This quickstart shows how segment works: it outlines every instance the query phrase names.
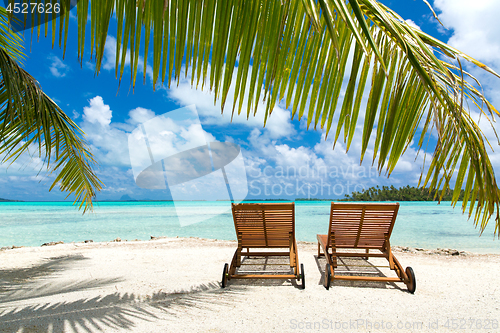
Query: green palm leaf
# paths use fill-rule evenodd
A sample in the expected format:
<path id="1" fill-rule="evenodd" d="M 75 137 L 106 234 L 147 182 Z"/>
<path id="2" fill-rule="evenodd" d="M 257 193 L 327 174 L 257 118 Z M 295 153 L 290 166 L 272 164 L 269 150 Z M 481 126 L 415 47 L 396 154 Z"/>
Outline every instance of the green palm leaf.
<path id="1" fill-rule="evenodd" d="M 83 137 L 84 133 L 41 89 L 37 81 L 19 66 L 18 62 L 22 59 L 22 45 L 19 37 L 10 30 L 7 25 L 7 13 L 4 8 L 0 8 L 0 155 L 3 155 L 2 163 L 16 161 L 22 154 L 31 153 L 34 146 L 38 152 L 38 156 L 44 159 L 47 170 L 57 173 L 50 190 L 57 186 L 61 191 L 65 191 L 75 195 L 75 202 L 80 201 L 79 207 L 85 211 L 92 208 L 92 201 L 96 191 L 101 189 L 102 184 L 95 175 L 91 167 L 95 162 Z"/>
<path id="2" fill-rule="evenodd" d="M 246 1 L 198 0 L 146 0 L 152 5 L 145 5 L 139 0 L 91 1 L 91 50 L 95 50 L 95 61 L 100 64 L 112 11 L 116 8 L 118 27 L 117 48 L 123 56 L 115 58 L 121 80 L 128 44 L 130 54 L 133 86 L 136 74 L 135 63 L 149 29 L 153 29 L 153 74 L 162 69 L 162 79 L 170 86 L 172 78 L 178 79 L 183 63 L 188 67 L 192 57 L 191 75 L 203 89 L 206 84 L 215 91 L 215 98 L 225 101 L 234 75 L 236 75 L 236 89 L 233 112 L 242 113 L 244 98 L 249 100 L 245 111 L 248 117 L 263 99 L 267 99 L 266 118 L 283 98 L 288 106 L 293 105 L 292 115 L 307 116 L 307 123 L 323 129 L 328 134 L 336 122 L 335 139 L 342 138 L 349 146 L 358 127 L 362 125 L 362 160 L 368 147 L 372 132 L 376 131 L 374 142 L 374 156 L 379 172 L 390 174 L 414 137 L 420 131 L 419 148 L 434 129 L 437 133 L 438 140 L 426 173 L 421 180 L 431 191 L 437 188 L 446 191 L 456 170 L 457 184 L 463 184 L 470 193 L 465 196 L 471 203 L 469 213 L 483 230 L 490 218 L 494 216 L 498 233 L 500 194 L 486 148 L 490 144 L 464 107 L 463 98 L 473 101 L 487 118 L 493 121 L 499 114 L 475 86 L 465 80 L 463 71 L 453 63 L 462 58 L 499 77 L 493 70 L 469 56 L 410 26 L 393 11 L 375 0 L 250 0 Z M 81 60 L 85 43 L 85 24 L 89 5 L 87 0 L 78 2 L 78 41 Z M 342 102 L 339 101 L 344 73 L 348 73 L 350 77 Z M 361 102 L 365 94 L 369 100 L 366 110 L 361 110 Z M 236 71 L 234 67 L 236 55 L 240 55 Z M 156 11 L 163 7 L 162 16 Z M 453 205 L 458 197 L 454 195 Z M 364 111 L 364 121 L 360 116 Z"/>

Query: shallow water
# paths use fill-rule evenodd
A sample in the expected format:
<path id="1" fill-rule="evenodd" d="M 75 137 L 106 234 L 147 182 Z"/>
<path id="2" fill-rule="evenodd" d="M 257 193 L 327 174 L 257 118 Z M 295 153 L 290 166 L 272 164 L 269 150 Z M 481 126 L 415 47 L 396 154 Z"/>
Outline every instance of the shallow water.
<path id="1" fill-rule="evenodd" d="M 0 203 L 0 246 L 39 246 L 44 243 L 54 241 L 75 242 L 87 240 L 100 241 L 109 241 L 119 237 L 123 240 L 148 240 L 151 236 L 196 237 L 231 240 L 235 238 L 234 226 L 231 215 L 229 202 L 186 201 L 184 202 L 168 202 L 102 202 L 96 205 L 94 212 L 83 215 L 70 202 L 44 202 Z M 481 253 L 500 253 L 500 242 L 494 235 L 494 220 L 491 220 L 483 235 L 479 238 L 479 229 L 475 228 L 472 221 L 462 214 L 458 204 L 454 210 L 447 201 L 438 205 L 436 202 L 400 202 L 400 209 L 391 240 L 391 245 L 396 245 L 427 248 L 451 248 Z M 312 201 L 310 202 L 296 202 L 296 234 L 299 241 L 315 241 L 317 233 L 327 233 L 330 201 Z M 190 220 L 205 219 L 201 222 L 185 225 Z"/>

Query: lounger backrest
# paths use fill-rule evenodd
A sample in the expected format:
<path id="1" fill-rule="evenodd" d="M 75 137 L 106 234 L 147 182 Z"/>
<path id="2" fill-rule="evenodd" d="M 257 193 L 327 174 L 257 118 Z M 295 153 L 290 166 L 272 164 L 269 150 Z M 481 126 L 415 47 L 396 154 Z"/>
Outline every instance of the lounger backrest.
<path id="1" fill-rule="evenodd" d="M 232 210 L 236 233 L 241 247 L 288 247 L 290 244 L 290 232 L 294 240 L 294 203 L 245 203 L 241 204 L 232 204 Z"/>
<path id="2" fill-rule="evenodd" d="M 332 203 L 331 207 L 329 237 L 328 236 L 329 247 L 332 243 L 335 247 L 354 248 L 365 248 L 382 249 L 384 245 L 385 237 L 390 237 L 398 211 L 399 203 Z"/>

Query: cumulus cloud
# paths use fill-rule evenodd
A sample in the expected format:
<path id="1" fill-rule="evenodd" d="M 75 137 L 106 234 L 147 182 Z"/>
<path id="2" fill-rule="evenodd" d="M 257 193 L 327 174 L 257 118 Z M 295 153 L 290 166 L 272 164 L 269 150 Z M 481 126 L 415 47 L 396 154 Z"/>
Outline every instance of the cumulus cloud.
<path id="1" fill-rule="evenodd" d="M 110 106 L 106 104 L 101 96 L 95 96 L 83 110 L 83 122 L 81 126 L 85 133 L 94 154 L 99 164 L 109 166 L 131 166 L 130 153 L 136 159 L 145 154 L 145 159 L 149 161 L 148 149 L 142 146 L 129 152 L 129 135 L 142 135 L 143 131 L 148 134 L 148 143 L 156 161 L 178 152 L 197 147 L 211 141 L 216 141 L 215 137 L 203 130 L 199 122 L 193 124 L 193 118 L 188 115 L 187 108 L 176 113 L 177 117 L 172 113 L 166 113 L 157 117 L 154 111 L 140 107 L 133 109 L 128 112 L 129 117 L 123 123 L 111 121 L 113 112 Z"/>
<path id="2" fill-rule="evenodd" d="M 112 36 L 108 35 L 106 41 L 104 51 L 104 59 L 103 63 L 102 68 L 106 70 L 114 70 L 116 62 L 116 54 L 117 50 L 116 45 L 116 38 Z M 144 58 L 141 56 L 139 56 L 137 65 L 138 73 L 144 73 Z M 151 66 L 147 64 L 146 70 L 146 74 L 149 79 L 153 80 L 153 70 Z M 125 60 L 125 66 L 129 67 L 131 62 L 130 59 L 130 49 L 127 49 L 127 52 Z M 121 53 L 120 58 L 121 60 Z"/>
<path id="3" fill-rule="evenodd" d="M 45 178 L 48 175 L 41 176 L 40 174 L 37 178 L 37 173 L 44 169 L 43 159 L 38 156 L 38 146 L 32 144 L 27 151 L 14 161 L 10 159 L 9 160 L 5 160 L 6 154 L 0 155 L 0 161 L 5 161 L 4 163 L 0 163 L 0 174 L 9 174 L 10 176 L 21 177 L 22 179 L 26 179 L 33 180 L 33 176 L 38 180 L 42 179 L 41 177 Z"/>
<path id="4" fill-rule="evenodd" d="M 416 186 L 421 175 L 424 155 L 429 162 L 431 156 L 422 152 L 418 154 L 412 143 L 400 160 L 389 178 L 385 177 L 385 169 L 380 176 L 375 166 L 371 165 L 373 158 L 375 133 L 373 133 L 364 157 L 364 162 L 360 164 L 362 133 L 361 125 L 355 133 L 349 151 L 346 150 L 346 145 L 340 138 L 333 149 L 333 134 L 325 141 L 325 132 L 317 143 L 309 146 L 305 143 L 291 145 L 271 138 L 269 134 L 258 129 L 253 129 L 248 137 L 249 151 L 245 151 L 247 171 L 252 195 L 274 197 L 338 197 L 373 186 L 392 184 L 402 186 L 409 184 Z M 336 121 L 332 128 L 336 128 Z"/>
<path id="5" fill-rule="evenodd" d="M 417 30 L 421 30 L 420 26 L 417 25 L 414 21 L 410 19 L 406 19 L 405 22 L 414 28 L 419 29 Z"/>
<path id="6" fill-rule="evenodd" d="M 448 42 L 451 45 L 482 62 L 497 72 L 500 72 L 500 41 L 498 37 L 500 33 L 500 22 L 497 17 L 500 12 L 500 2 L 493 0 L 478 0 L 473 2 L 465 0 L 435 0 L 434 5 L 439 12 L 439 18 L 447 28 L 451 30 L 452 34 Z M 498 132 L 500 128 L 498 116 L 492 127 L 485 117 L 481 117 L 473 105 L 469 103 L 472 108 L 471 117 L 478 123 L 486 137 L 493 147 L 492 151 L 488 146 L 489 156 L 497 175 L 500 173 L 500 147 L 493 128 Z M 500 105 L 500 79 L 485 71 L 467 62 L 463 62 L 467 70 L 480 80 L 484 94 L 493 104 L 498 109 Z"/>
<path id="7" fill-rule="evenodd" d="M 110 109 L 109 105 L 105 105 L 103 100 L 101 96 L 96 96 L 89 101 L 89 106 L 85 107 L 84 106 L 83 115 L 84 120 L 90 123 L 94 124 L 98 124 L 102 126 L 107 126 L 111 123 L 112 113 L 111 109 Z"/>
<path id="8" fill-rule="evenodd" d="M 225 112 L 221 116 L 221 103 L 218 99 L 214 105 L 214 95 L 208 91 L 206 87 L 204 92 L 191 87 L 190 72 L 186 78 L 182 73 L 179 85 L 176 87 L 171 87 L 167 92 L 168 96 L 176 102 L 183 106 L 194 104 L 200 115 L 203 117 L 202 122 L 204 124 L 224 126 L 232 123 L 240 124 L 252 128 L 260 128 L 269 133 L 270 137 L 275 139 L 279 138 L 288 137 L 296 133 L 294 127 L 291 123 L 291 112 L 279 106 L 275 107 L 272 113 L 268 118 L 264 128 L 265 110 L 265 106 L 264 102 L 258 103 L 256 115 L 252 109 L 247 120 L 247 98 L 245 95 L 242 111 L 239 116 L 236 109 L 233 118 L 231 115 L 232 106 L 234 101 L 236 75 L 234 75 L 225 104 Z M 261 96 L 265 95 L 262 92 Z M 249 86 L 250 82 L 246 84 Z"/>
<path id="9" fill-rule="evenodd" d="M 478 0 L 474 1 L 466 0 L 435 0 L 434 5 L 437 10 L 440 11 L 439 18 L 445 27 L 453 31 L 448 43 L 471 56 L 483 61 L 491 62 L 498 67 L 500 66 L 500 41 L 498 37 L 500 34 L 500 24 L 498 20 L 498 13 L 500 13 L 500 2 L 496 0 Z"/>
<path id="10" fill-rule="evenodd" d="M 149 109 L 147 109 L 140 107 L 138 107 L 134 109 L 129 111 L 128 116 L 129 114 L 129 119 L 126 121 L 133 125 L 143 123 L 155 117 L 155 112 Z"/>
<path id="11" fill-rule="evenodd" d="M 53 55 L 52 55 L 47 58 L 51 61 L 51 63 L 49 69 L 52 75 L 59 78 L 62 77 L 66 76 L 70 69 L 70 67 L 62 62 L 57 56 Z"/>
<path id="12" fill-rule="evenodd" d="M 105 102 L 101 96 L 95 96 L 89 100 L 89 105 L 83 108 L 83 122 L 81 125 L 91 146 L 93 154 L 100 165 L 111 167 L 122 166 L 130 167 L 130 162 L 128 144 L 128 136 L 136 127 L 136 125 L 154 117 L 155 113 L 151 110 L 139 107 L 128 111 L 129 118 L 125 120 L 125 123 L 116 122 L 112 122 L 112 116 L 113 112 L 110 106 Z"/>

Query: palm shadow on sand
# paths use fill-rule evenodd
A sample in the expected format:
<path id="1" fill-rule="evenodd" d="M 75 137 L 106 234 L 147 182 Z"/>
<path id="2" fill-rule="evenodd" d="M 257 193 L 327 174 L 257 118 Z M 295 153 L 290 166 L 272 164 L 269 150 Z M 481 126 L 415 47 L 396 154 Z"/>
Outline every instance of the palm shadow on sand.
<path id="1" fill-rule="evenodd" d="M 99 279 L 84 280 L 67 282 L 63 284 L 50 282 L 50 277 L 62 273 L 76 263 L 82 261 L 89 260 L 82 255 L 78 254 L 45 259 L 41 264 L 24 268 L 4 269 L 0 269 L 0 309 L 6 303 L 10 303 L 20 301 L 62 294 L 96 288 L 111 284 L 115 284 L 123 280 L 121 278 Z"/>
<path id="2" fill-rule="evenodd" d="M 41 264 L 28 268 L 5 270 L 0 270 L 0 332 L 100 332 L 105 331 L 109 328 L 116 329 L 133 329 L 138 321 L 155 321 L 159 319 L 158 314 L 164 315 L 177 316 L 195 308 L 202 309 L 207 309 L 209 304 L 217 306 L 227 306 L 235 302 L 235 297 L 244 292 L 244 287 L 235 286 L 231 288 L 221 289 L 219 283 L 202 284 L 187 290 L 180 290 L 168 293 L 160 291 L 148 296 L 125 293 L 113 293 L 74 301 L 44 302 L 42 297 L 53 296 L 59 296 L 63 298 L 65 294 L 102 287 L 122 281 L 122 278 L 102 279 L 95 279 L 71 282 L 46 283 L 42 284 L 37 283 L 42 279 L 46 280 L 50 275 L 62 272 L 76 262 L 88 259 L 80 255 L 74 255 L 47 259 Z"/>

